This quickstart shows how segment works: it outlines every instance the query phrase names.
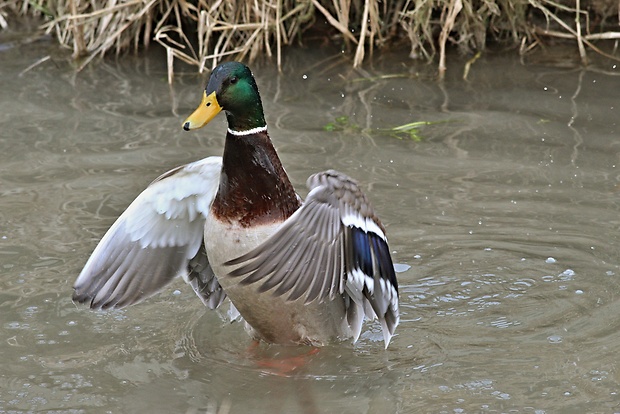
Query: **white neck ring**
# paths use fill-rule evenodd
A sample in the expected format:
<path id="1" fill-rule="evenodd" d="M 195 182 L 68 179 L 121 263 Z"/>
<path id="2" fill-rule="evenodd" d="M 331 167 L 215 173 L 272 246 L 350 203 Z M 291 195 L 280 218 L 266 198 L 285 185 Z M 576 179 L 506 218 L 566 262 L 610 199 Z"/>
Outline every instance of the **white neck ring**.
<path id="1" fill-rule="evenodd" d="M 229 128 L 227 129 L 229 134 L 237 136 L 245 136 L 267 131 L 267 126 L 261 126 L 263 127 L 258 127 L 243 131 L 236 131 Z"/>

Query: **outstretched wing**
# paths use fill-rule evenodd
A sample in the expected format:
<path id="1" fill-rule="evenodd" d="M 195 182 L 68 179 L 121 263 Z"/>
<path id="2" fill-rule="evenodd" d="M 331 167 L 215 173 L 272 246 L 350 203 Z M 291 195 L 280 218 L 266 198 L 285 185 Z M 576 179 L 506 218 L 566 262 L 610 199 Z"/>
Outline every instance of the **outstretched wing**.
<path id="1" fill-rule="evenodd" d="M 122 214 L 102 238 L 75 282 L 73 300 L 82 303 L 89 303 L 91 308 L 119 308 L 142 301 L 159 291 L 178 275 L 183 275 L 205 302 L 205 284 L 210 284 L 210 288 L 218 289 L 205 257 L 201 256 L 205 218 L 218 188 L 222 157 L 210 157 L 205 159 L 176 168 L 162 175 L 147 187 Z M 190 274 L 186 273 L 189 264 Z"/>
<path id="2" fill-rule="evenodd" d="M 310 176 L 307 183 L 310 190 L 304 205 L 290 217 L 273 236 L 252 251 L 225 264 L 239 266 L 230 272 L 231 276 L 242 278 L 240 283 L 247 284 L 258 283 L 259 292 L 272 291 L 273 296 L 287 295 L 287 300 L 302 299 L 307 303 L 317 300 L 322 301 L 343 294 L 363 308 L 368 317 L 377 317 L 381 323 L 385 342 L 387 346 L 399 321 L 398 296 L 398 286 L 384 228 L 375 214 L 369 202 L 355 181 L 341 173 L 331 170 Z M 359 333 L 361 326 L 352 328 Z"/>

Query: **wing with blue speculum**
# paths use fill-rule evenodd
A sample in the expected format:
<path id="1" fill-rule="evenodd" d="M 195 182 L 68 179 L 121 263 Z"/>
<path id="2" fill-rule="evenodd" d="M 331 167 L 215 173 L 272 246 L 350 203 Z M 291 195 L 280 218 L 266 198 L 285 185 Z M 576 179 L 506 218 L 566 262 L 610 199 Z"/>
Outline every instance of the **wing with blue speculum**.
<path id="1" fill-rule="evenodd" d="M 269 239 L 247 254 L 226 263 L 231 266 L 239 266 L 230 271 L 231 276 L 240 278 L 240 284 L 257 284 L 257 289 L 262 292 L 270 291 L 275 296 L 287 295 L 286 300 L 303 300 L 307 303 L 332 299 L 337 295 L 344 295 L 347 303 L 352 303 L 346 311 L 356 340 L 361 330 L 362 312 L 371 318 L 377 317 L 380 321 L 386 346 L 389 342 L 399 321 L 398 296 L 398 285 L 384 229 L 366 197 L 356 182 L 344 174 L 330 170 L 310 176 L 307 183 L 310 191 L 304 203 Z"/>

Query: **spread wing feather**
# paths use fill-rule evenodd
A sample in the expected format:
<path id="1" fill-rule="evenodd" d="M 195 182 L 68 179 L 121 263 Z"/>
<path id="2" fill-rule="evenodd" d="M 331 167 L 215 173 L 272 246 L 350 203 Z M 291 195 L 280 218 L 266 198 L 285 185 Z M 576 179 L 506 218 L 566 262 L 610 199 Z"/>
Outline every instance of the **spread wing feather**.
<path id="1" fill-rule="evenodd" d="M 173 169 L 159 177 L 140 194 L 122 214 L 103 237 L 75 282 L 73 300 L 82 303 L 88 303 L 93 308 L 119 308 L 139 302 L 155 294 L 179 275 L 183 275 L 206 304 L 218 305 L 226 294 L 218 293 L 209 301 L 208 296 L 214 291 L 222 290 L 215 278 L 209 275 L 210 267 L 201 254 L 205 219 L 217 190 L 221 166 L 221 157 L 210 157 L 205 159 Z M 201 269 L 195 270 L 199 263 Z M 187 273 L 191 260 L 192 265 Z"/>
<path id="2" fill-rule="evenodd" d="M 308 180 L 309 194 L 303 206 L 298 210 L 266 241 L 250 252 L 226 263 L 234 267 L 229 274 L 234 277 L 239 277 L 242 284 L 256 284 L 259 292 L 271 291 L 274 296 L 284 296 L 291 301 L 300 299 L 307 303 L 334 299 L 336 295 L 345 295 L 345 303 L 354 302 L 355 308 L 348 307 L 347 317 L 354 331 L 358 336 L 361 328 L 362 311 L 370 318 L 376 317 L 381 321 L 386 347 L 389 342 L 399 321 L 398 298 L 398 286 L 384 229 L 367 199 L 355 181 L 341 173 L 331 170 L 312 175 Z"/>

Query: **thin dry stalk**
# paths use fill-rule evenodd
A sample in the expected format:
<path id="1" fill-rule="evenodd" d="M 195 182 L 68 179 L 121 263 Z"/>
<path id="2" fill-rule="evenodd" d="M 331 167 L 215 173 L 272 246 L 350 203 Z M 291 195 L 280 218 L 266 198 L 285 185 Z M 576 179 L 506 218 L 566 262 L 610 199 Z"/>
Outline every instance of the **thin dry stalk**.
<path id="1" fill-rule="evenodd" d="M 343 25 L 341 20 L 335 19 L 327 9 L 317 0 L 312 0 L 313 5 L 320 11 L 331 25 L 339 31 L 344 36 L 345 40 L 349 40 L 357 44 L 357 40 L 352 34 L 348 28 L 348 26 Z"/>
<path id="2" fill-rule="evenodd" d="M 365 51 L 364 52 L 365 41 L 368 29 L 368 25 L 367 24 L 370 6 L 370 0 L 364 0 L 364 7 L 362 15 L 362 23 L 360 35 L 354 59 L 353 67 L 355 68 L 359 66 L 363 60 Z"/>
<path id="3" fill-rule="evenodd" d="M 434 4 L 432 0 L 424 0 L 413 2 L 413 0 L 408 0 L 400 14 L 399 19 L 400 24 L 405 31 L 409 39 L 411 45 L 410 58 L 415 59 L 423 57 L 427 60 L 431 60 L 435 53 L 435 42 L 432 41 L 433 37 L 432 13 L 434 8 Z"/>
<path id="4" fill-rule="evenodd" d="M 576 0 L 575 17 L 576 28 L 577 36 L 577 41 L 579 52 L 581 58 L 582 64 L 587 65 L 587 59 L 584 45 L 582 37 L 581 20 L 581 11 L 580 0 Z"/>
<path id="5" fill-rule="evenodd" d="M 587 16 L 586 12 L 579 9 L 580 2 L 577 0 L 577 7 L 573 9 L 548 0 L 528 0 L 531 5 L 541 11 L 548 20 L 552 20 L 565 30 L 567 33 L 558 32 L 553 30 L 545 29 L 535 28 L 536 32 L 542 34 L 555 37 L 576 39 L 581 59 L 583 64 L 587 64 L 587 59 L 584 44 L 597 53 L 608 58 L 619 61 L 620 58 L 604 52 L 593 44 L 590 40 L 611 39 L 618 39 L 618 32 L 609 32 L 598 34 L 594 36 L 590 34 L 584 35 L 581 34 L 581 25 L 577 24 L 580 20 L 581 14 Z M 575 13 L 576 17 L 576 29 L 572 28 L 557 15 L 542 3 L 545 3 L 558 9 L 566 12 Z"/>
<path id="6" fill-rule="evenodd" d="M 214 67 L 221 59 L 234 54 L 238 60 L 247 57 L 251 61 L 262 54 L 269 56 L 273 55 L 272 46 L 275 42 L 278 63 L 281 64 L 281 50 L 302 28 L 300 22 L 308 20 L 308 9 L 313 7 L 308 3 L 297 3 L 291 0 L 256 0 L 249 2 L 238 0 L 219 0 L 208 3 L 203 0 L 196 6 L 188 5 L 186 16 L 197 25 L 197 49 L 195 50 L 179 24 L 158 25 L 155 30 L 155 40 L 164 46 L 173 57 L 198 67 L 201 73 L 207 66 Z M 161 22 L 168 21 L 164 17 Z M 182 0 L 178 2 L 185 4 Z"/>
<path id="7" fill-rule="evenodd" d="M 442 22 L 443 20 L 442 29 L 439 38 L 440 56 L 439 60 L 438 75 L 440 80 L 443 79 L 446 70 L 445 59 L 445 47 L 450 32 L 455 25 L 456 19 L 462 8 L 462 0 L 450 0 L 449 5 L 444 10 L 442 14 Z"/>

